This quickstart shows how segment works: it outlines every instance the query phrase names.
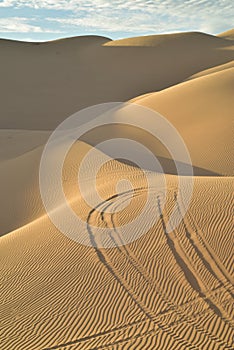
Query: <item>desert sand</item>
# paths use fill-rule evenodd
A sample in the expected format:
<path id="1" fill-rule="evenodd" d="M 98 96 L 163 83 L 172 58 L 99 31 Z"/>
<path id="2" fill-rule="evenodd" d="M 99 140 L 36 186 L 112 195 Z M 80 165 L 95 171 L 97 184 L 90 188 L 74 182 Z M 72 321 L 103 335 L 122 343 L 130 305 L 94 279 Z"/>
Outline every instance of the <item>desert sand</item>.
<path id="1" fill-rule="evenodd" d="M 197 349 L 201 350 L 232 349 L 233 329 L 233 247 L 232 240 L 233 178 L 234 174 L 232 126 L 234 105 L 233 101 L 234 85 L 233 51 L 234 39 L 232 30 L 216 36 L 195 32 L 140 37 L 113 41 L 103 37 L 77 37 L 42 43 L 31 43 L 0 40 L 1 98 L 0 134 L 1 240 L 1 327 L 2 331 L 1 350 L 61 349 L 125 349 L 138 350 Z M 51 221 L 43 205 L 39 187 L 39 166 L 44 147 L 53 130 L 72 113 L 95 104 L 114 101 L 129 102 L 157 111 L 171 122 L 183 138 L 190 154 L 194 172 L 194 187 L 189 209 L 176 229 L 168 234 L 165 228 L 173 208 L 184 210 L 177 202 L 178 177 L 171 162 L 170 154 L 147 134 L 138 132 L 133 128 L 109 127 L 89 133 L 74 144 L 65 161 L 63 173 L 63 187 L 66 198 L 73 211 L 87 223 L 87 233 L 93 241 L 97 239 L 88 225 L 115 229 L 118 247 L 107 249 L 82 245 L 62 234 Z M 77 186 L 77 174 L 82 161 L 89 151 L 94 150 L 97 157 L 103 153 L 96 145 L 103 139 L 111 138 L 114 132 L 115 137 L 134 138 L 153 152 L 163 165 L 167 187 L 167 195 L 164 209 L 157 188 L 147 186 L 144 172 L 137 167 L 111 158 L 99 171 L 95 190 L 90 186 L 89 177 L 93 162 L 87 168 L 87 191 L 98 191 L 103 200 L 93 209 L 84 200 Z M 125 244 L 119 228 L 133 220 L 141 213 L 149 192 L 155 196 L 155 205 L 160 217 L 147 231 L 148 222 L 143 223 L 142 230 L 146 232 L 133 242 Z M 117 208 L 130 198 L 128 192 L 120 191 L 116 197 L 116 185 L 123 177 L 131 182 L 134 194 L 126 208 L 111 215 L 106 208 Z M 148 176 L 156 181 L 161 175 L 146 168 Z M 62 218 L 64 208 L 54 207 Z"/>

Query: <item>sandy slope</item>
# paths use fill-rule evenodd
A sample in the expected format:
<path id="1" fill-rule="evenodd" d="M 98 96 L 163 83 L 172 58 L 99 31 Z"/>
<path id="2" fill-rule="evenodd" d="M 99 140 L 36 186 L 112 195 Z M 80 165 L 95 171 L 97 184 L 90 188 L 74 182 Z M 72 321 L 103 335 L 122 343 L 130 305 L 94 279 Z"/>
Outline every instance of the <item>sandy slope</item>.
<path id="1" fill-rule="evenodd" d="M 199 33 L 182 33 L 127 39 L 115 41 L 95 36 L 65 39 L 43 44 L 22 43 L 4 40 L 0 41 L 1 80 L 0 85 L 2 100 L 0 108 L 0 189 L 1 197 L 0 226 L 1 240 L 0 248 L 1 270 L 1 325 L 2 333 L 1 350 L 78 349 L 116 349 L 147 350 L 190 349 L 205 350 L 232 349 L 232 311 L 233 279 L 231 234 L 232 230 L 233 144 L 231 133 L 231 119 L 233 115 L 233 54 L 231 41 Z M 182 211 L 182 204 L 178 205 L 176 198 L 178 180 L 171 170 L 168 153 L 148 135 L 129 128 L 104 129 L 89 134 L 81 141 L 77 141 L 65 160 L 63 172 L 63 191 L 72 210 L 89 225 L 105 228 L 115 228 L 114 240 L 123 244 L 121 226 L 131 222 L 142 213 L 149 192 L 155 197 L 155 204 L 141 228 L 143 235 L 137 240 L 127 245 L 109 249 L 87 247 L 73 241 L 58 231 L 45 212 L 39 192 L 38 171 L 42 150 L 51 130 L 62 120 L 80 108 L 104 101 L 126 100 L 133 97 L 135 103 L 157 110 L 172 122 L 182 135 L 190 152 L 196 174 L 193 194 L 189 209 L 179 226 L 168 235 L 164 230 L 173 208 Z M 112 135 L 134 138 L 152 150 L 164 165 L 167 193 L 166 205 L 162 207 L 160 177 L 158 173 L 146 171 L 156 186 L 148 187 L 145 176 L 138 168 L 110 159 L 99 171 L 95 187 L 102 198 L 95 208 L 90 207 L 83 199 L 77 185 L 77 173 L 83 157 L 101 140 L 108 139 Z M 85 192 L 92 196 L 90 177 L 93 165 L 102 153 L 96 149 L 96 156 L 86 165 Z M 131 199 L 128 191 L 121 190 L 116 197 L 116 184 L 123 178 L 130 180 L 134 191 Z M 83 233 L 92 243 L 99 238 L 88 225 Z M 64 207 L 55 204 L 55 211 L 66 222 Z M 106 211 L 112 208 L 118 209 L 130 199 L 129 206 L 111 215 Z M 61 150 L 55 149 L 54 160 Z M 155 209 L 159 216 L 155 223 Z"/>
<path id="2" fill-rule="evenodd" d="M 2 40 L 0 44 L 1 106 L 1 128 L 13 129 L 22 129 L 47 130 L 54 129 L 64 118 L 85 107 L 99 103 L 111 101 L 124 101 L 145 93 L 159 90 L 178 83 L 198 72 L 233 60 L 234 54 L 229 48 L 233 45 L 231 41 L 200 33 L 184 33 L 170 36 L 164 35 L 150 37 L 151 44 L 149 47 L 147 38 L 138 39 L 139 45 L 132 45 L 133 39 L 121 41 L 121 47 L 119 42 L 100 37 L 80 37 L 43 44 L 37 44 L 21 43 Z"/>
<path id="3" fill-rule="evenodd" d="M 218 72 L 212 73 L 189 81 L 159 92 L 134 99 L 133 102 L 153 109 L 157 111 L 167 118 L 176 128 L 180 133 L 184 140 L 189 150 L 194 165 L 215 173 L 225 175 L 233 175 L 234 164 L 232 159 L 233 149 L 233 132 L 232 127 L 233 115 L 231 111 L 234 110 L 234 102 L 232 97 L 234 92 L 234 82 L 233 78 L 234 72 L 234 68 L 229 68 Z"/>
<path id="4" fill-rule="evenodd" d="M 173 194 L 176 189 L 173 178 L 169 178 L 171 191 L 169 195 L 167 209 L 162 213 L 161 218 L 148 233 L 132 244 L 118 248 L 97 250 L 82 246 L 68 239 L 59 232 L 45 216 L 3 237 L 1 245 L 1 263 L 3 280 L 2 301 L 3 349 L 112 349 L 216 349 L 231 349 L 231 266 L 230 228 L 231 178 L 197 178 L 191 208 L 178 229 L 168 236 L 163 230 L 173 199 Z M 112 220 L 106 215 L 101 216 L 99 211 L 86 212 L 87 221 L 92 224 L 116 226 L 121 219 L 116 214 Z M 112 179 L 105 188 L 109 196 L 113 193 L 111 188 L 117 177 L 117 165 L 112 164 Z M 143 189 L 139 194 L 139 201 L 128 210 L 128 215 L 134 216 L 146 194 Z M 124 168 L 124 174 L 137 178 L 137 170 Z M 142 178 L 135 182 L 136 188 L 142 187 Z M 77 201 L 77 208 L 82 208 Z"/>
<path id="5" fill-rule="evenodd" d="M 234 66 L 234 61 L 232 61 L 225 64 L 219 65 L 208 69 L 195 74 L 188 78 L 187 80 L 189 80 L 200 77 L 208 75 L 213 73 L 222 71 L 226 69 L 233 68 Z"/>
<path id="6" fill-rule="evenodd" d="M 185 32 L 183 33 L 153 35 L 136 37 L 111 41 L 106 43 L 105 46 L 133 46 L 154 47 L 158 47 L 160 48 L 169 46 L 174 49 L 181 50 L 179 49 L 185 50 L 184 49 L 195 45 L 199 45 L 199 49 L 203 49 L 207 44 L 210 48 L 214 48 L 215 45 L 220 45 L 220 39 L 216 36 L 211 35 L 199 32 Z M 233 31 L 227 32 L 220 35 L 220 37 L 226 38 L 226 35 L 230 36 Z"/>
<path id="7" fill-rule="evenodd" d="M 30 131 L 26 130 L 16 129 L 17 130 L 11 129 L 0 129 L 0 162 L 6 160 L 13 159 L 26 153 L 36 148 L 45 144 L 50 134 L 49 132 L 45 131 L 30 130 Z"/>
<path id="8" fill-rule="evenodd" d="M 42 149 L 42 147 L 26 153 L 16 158 L 0 163 L 0 184 L 1 198 L 4 198 L 4 204 L 1 208 L 1 234 L 4 234 L 12 231 L 12 230 L 22 226 L 27 223 L 36 218 L 43 212 L 44 212 L 39 192 L 38 173 Z"/>
<path id="9" fill-rule="evenodd" d="M 234 29 L 230 29 L 232 30 L 229 30 L 218 35 L 218 37 L 224 38 L 230 40 L 234 40 Z"/>

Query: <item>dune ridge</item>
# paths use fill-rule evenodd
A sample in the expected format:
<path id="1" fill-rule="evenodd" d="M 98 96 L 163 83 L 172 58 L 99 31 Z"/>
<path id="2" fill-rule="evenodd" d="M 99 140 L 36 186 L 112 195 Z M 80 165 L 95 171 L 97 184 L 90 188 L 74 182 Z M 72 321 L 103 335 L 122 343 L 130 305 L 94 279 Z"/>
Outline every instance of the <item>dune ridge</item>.
<path id="1" fill-rule="evenodd" d="M 133 102 L 153 109 L 165 116 L 177 129 L 183 138 L 189 150 L 194 165 L 220 174 L 233 176 L 234 164 L 232 160 L 233 145 L 232 126 L 233 117 L 231 111 L 234 107 L 232 96 L 234 91 L 233 68 L 227 68 L 227 69 L 202 76 L 156 93 L 136 98 L 132 100 Z M 225 157 L 223 152 L 225 148 Z M 212 125 L 212 129 L 208 127 Z"/>
<path id="2" fill-rule="evenodd" d="M 116 46 L 117 41 L 110 41 L 106 38 L 86 37 L 65 39 L 36 45 L 5 41 L 0 42 L 1 55 L 0 60 L 1 88 L 0 92 L 2 97 L 1 108 L 1 129 L 52 130 L 65 118 L 83 108 L 100 103 L 118 101 L 123 102 L 145 93 L 158 91 L 180 83 L 192 75 L 206 69 L 230 62 L 234 59 L 231 41 L 199 33 L 185 33 L 173 35 L 153 36 L 152 40 L 156 42 L 160 41 L 165 44 L 149 47 L 145 44 L 141 46 Z M 13 104 L 8 96 L 15 96 Z M 124 39 L 127 44 L 130 39 Z M 11 78 L 9 80 L 9 70 L 9 66 Z M 148 39 L 143 37 L 144 42 Z"/>
<path id="3" fill-rule="evenodd" d="M 166 34 L 156 35 L 143 36 L 130 38 L 111 41 L 104 44 L 106 46 L 142 46 L 146 47 L 151 46 L 155 46 L 172 45 L 177 47 L 177 49 L 181 49 L 181 45 L 186 45 L 184 46 L 190 47 L 195 44 L 199 43 L 200 48 L 203 44 L 211 46 L 215 43 L 221 44 L 220 38 L 223 38 L 222 45 L 229 45 L 229 43 L 225 42 L 226 38 L 226 34 L 229 34 L 229 32 L 219 35 L 219 37 L 212 35 L 200 32 L 187 32 L 181 33 Z"/>
<path id="4" fill-rule="evenodd" d="M 227 31 L 226 31 L 222 33 L 218 34 L 218 37 L 224 38 L 230 40 L 234 40 L 234 29 L 232 29 Z"/>
<path id="5" fill-rule="evenodd" d="M 222 71 L 226 69 L 228 69 L 234 67 L 234 61 L 232 61 L 225 64 L 219 65 L 208 69 L 200 72 L 194 75 L 193 75 L 187 79 L 186 80 L 186 81 L 189 80 L 196 78 L 197 78 L 208 75 L 213 73 Z"/>

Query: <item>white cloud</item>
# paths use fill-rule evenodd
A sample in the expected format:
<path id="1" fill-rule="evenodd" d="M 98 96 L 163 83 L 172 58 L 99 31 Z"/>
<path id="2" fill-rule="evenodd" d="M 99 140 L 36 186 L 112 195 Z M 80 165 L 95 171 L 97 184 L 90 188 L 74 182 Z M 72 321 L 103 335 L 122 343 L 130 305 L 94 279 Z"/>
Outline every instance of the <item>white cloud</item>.
<path id="1" fill-rule="evenodd" d="M 167 0 L 161 1 L 143 0 L 114 0 L 110 1 L 104 0 L 69 1 L 69 7 L 74 9 L 73 15 L 67 18 L 50 18 L 49 20 L 59 23 L 65 27 L 73 26 L 102 30 L 108 32 L 134 32 L 139 33 L 150 32 L 158 33 L 185 30 L 206 30 L 211 33 L 216 33 L 224 26 L 232 23 L 232 17 L 231 13 L 232 7 L 232 0 L 189 0 L 185 1 L 179 0 Z M 59 0 L 55 3 L 58 9 L 64 2 L 64 0 Z M 52 6 L 53 0 L 43 0 Z M 84 11 L 81 16 L 80 11 Z"/>
<path id="2" fill-rule="evenodd" d="M 17 17 L 12 17 L 8 18 L 1 18 L 0 21 L 0 32 L 20 32 L 24 33 L 29 32 L 42 32 L 42 28 L 41 28 L 38 26 L 31 25 L 27 23 L 28 19 L 27 18 Z"/>
<path id="3" fill-rule="evenodd" d="M 89 28 L 93 30 L 103 30 L 107 32 L 152 32 L 159 32 L 182 30 L 206 30 L 209 32 L 215 33 L 224 27 L 231 27 L 233 16 L 233 0 L 4 0 L 0 3 L 0 7 L 16 9 L 23 8 L 55 10 L 61 10 L 60 18 L 49 18 L 49 20 L 58 26 L 60 25 L 68 31 L 72 28 Z M 62 10 L 70 10 L 72 14 L 64 16 Z"/>
<path id="4" fill-rule="evenodd" d="M 183 12 L 188 16 L 194 15 L 188 12 L 188 9 L 199 10 L 199 11 L 203 10 L 212 12 L 213 14 L 218 13 L 222 13 L 228 9 L 229 11 L 233 9 L 233 4 L 232 0 L 160 0 L 157 1 L 153 0 L 2 0 L 0 3 L 0 7 L 13 7 L 18 8 L 23 7 L 51 9 L 71 10 L 75 11 L 86 10 L 90 10 L 107 9 L 117 11 L 124 9 L 130 11 L 142 10 L 145 11 L 156 11 L 158 10 L 177 14 L 178 11 Z"/>
<path id="5" fill-rule="evenodd" d="M 28 18 L 18 17 L 10 17 L 6 18 L 0 18 L 0 32 L 5 33 L 15 32 L 20 33 L 30 33 L 28 32 L 35 33 L 39 33 L 46 32 L 51 33 L 56 32 L 49 29 L 45 29 L 40 27 L 40 26 L 30 24 Z"/>
<path id="6" fill-rule="evenodd" d="M 131 32 L 141 33 L 145 32 L 152 33 L 157 33 L 161 32 L 165 24 L 158 20 L 157 23 L 150 23 L 150 17 L 146 15 L 136 15 L 131 18 L 128 18 L 127 20 L 119 18 L 108 18 L 102 15 L 98 14 L 95 17 L 89 16 L 82 18 L 46 18 L 47 21 L 52 22 L 56 22 L 60 24 L 64 30 L 71 28 L 83 28 L 91 30 L 99 29 L 99 30 L 107 32 L 126 32 L 133 33 Z M 167 24 L 167 31 L 181 30 L 181 24 L 177 23 Z"/>

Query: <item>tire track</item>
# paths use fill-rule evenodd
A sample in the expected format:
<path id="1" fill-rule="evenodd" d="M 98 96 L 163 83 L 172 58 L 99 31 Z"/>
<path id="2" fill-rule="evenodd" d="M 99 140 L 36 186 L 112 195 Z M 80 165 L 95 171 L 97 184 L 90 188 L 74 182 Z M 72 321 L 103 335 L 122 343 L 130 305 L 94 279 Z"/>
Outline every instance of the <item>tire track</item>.
<path id="1" fill-rule="evenodd" d="M 94 235 L 91 228 L 93 226 L 90 224 L 92 217 L 92 216 L 98 208 L 100 206 L 93 208 L 90 212 L 87 219 L 87 229 L 89 234 L 90 240 L 91 243 L 99 260 L 105 267 L 108 271 L 116 280 L 138 307 L 141 312 L 151 321 L 153 316 L 151 312 L 151 310 L 148 310 L 145 305 L 142 304 L 142 302 L 134 292 L 131 287 L 129 291 L 129 286 L 127 285 L 125 280 L 121 277 L 115 267 L 111 266 L 108 256 L 105 253 L 105 249 L 101 249 L 97 248 L 97 243 Z M 117 197 L 117 195 L 114 195 L 107 199 L 110 200 Z"/>
<path id="2" fill-rule="evenodd" d="M 122 246 L 117 246 L 118 251 L 121 252 L 125 251 L 126 254 L 130 263 L 141 275 L 147 282 L 151 283 L 149 276 L 145 275 L 145 274 L 141 268 L 139 268 L 139 262 L 134 260 L 132 256 L 132 252 L 128 249 L 128 246 L 124 245 Z M 102 208 L 101 216 L 103 221 L 104 221 L 106 227 L 108 227 L 108 225 L 106 221 L 105 220 L 105 213 L 108 208 L 112 205 L 112 203 L 108 203 L 104 208 Z M 174 310 L 170 312 L 172 313 L 177 312 L 178 314 L 178 306 L 173 304 L 168 300 L 166 301 L 173 309 Z M 110 201 L 118 197 L 118 194 L 107 199 L 107 201 Z M 115 231 L 116 232 L 117 232 L 113 220 L 113 214 L 111 215 L 112 219 L 112 225 Z M 98 209 L 96 206 L 96 210 L 101 208 L 104 202 L 106 204 L 106 200 L 98 205 Z M 198 330 L 197 328 L 194 324 L 190 326 L 195 328 L 200 334 L 201 330 L 202 329 Z M 183 316 L 181 312 L 180 314 L 180 321 L 184 322 L 183 321 Z M 211 336 L 206 333 L 206 335 L 214 340 L 214 337 Z M 119 236 L 120 240 L 120 244 L 124 244 L 124 243 Z M 110 234 L 115 243 L 117 244 L 114 239 L 112 235 Z M 161 297 L 162 295 L 161 290 L 160 293 Z M 204 331 L 201 332 L 204 334 Z M 154 286 L 155 288 L 155 284 L 154 282 Z M 187 346 L 189 345 L 191 344 L 187 344 Z M 188 320 L 189 319 L 185 320 L 188 321 Z"/>
<path id="3" fill-rule="evenodd" d="M 195 221 L 190 211 L 189 210 L 184 218 L 185 226 L 186 228 L 186 224 L 190 227 L 197 237 L 196 242 L 200 248 L 204 253 L 203 254 L 204 257 L 207 256 L 206 260 L 213 262 L 211 268 L 214 274 L 227 289 L 227 285 L 222 281 L 225 280 L 232 286 L 234 282 L 233 278 L 230 274 L 226 269 L 217 255 L 206 240 L 202 231 L 198 226 L 198 225 Z M 233 292 L 229 290 L 232 296 L 233 299 L 234 297 L 234 296 Z M 181 200 L 181 204 L 183 205 L 183 203 Z"/>
<path id="4" fill-rule="evenodd" d="M 179 306 L 172 303 L 169 299 L 165 299 L 165 292 L 163 296 L 163 294 L 156 285 L 154 279 L 152 284 L 152 280 L 145 271 L 140 265 L 138 260 L 134 257 L 134 254 L 129 248 L 127 244 L 126 246 L 119 235 L 120 243 L 124 245 L 117 247 L 121 251 L 125 251 L 126 255 L 129 259 L 130 264 L 132 264 L 142 276 L 146 281 L 153 285 L 156 289 L 156 290 L 162 298 L 173 310 L 172 312 L 175 312 L 181 316 L 181 321 L 183 321 L 185 316 L 187 321 L 190 322 L 189 316 L 188 315 L 184 316 L 180 311 L 180 307 Z M 207 302 L 209 306 L 213 307 L 218 316 L 222 316 L 221 315 L 218 308 L 217 308 L 215 304 L 212 304 L 209 299 L 207 301 L 207 298 L 204 293 L 199 292 L 199 297 Z M 191 243 L 193 247 L 199 255 L 203 263 L 207 268 L 208 265 L 199 251 L 192 240 L 190 240 L 190 244 Z M 104 222 L 104 217 L 105 211 L 112 205 L 111 203 L 106 205 L 101 213 L 102 219 Z M 118 234 L 118 231 L 115 226 L 113 218 L 114 214 L 111 214 L 111 222 L 115 232 L 116 233 Z M 200 287 L 198 283 L 197 284 L 197 288 L 200 292 Z M 193 283 L 196 283 L 196 278 L 193 278 Z M 189 232 L 186 232 L 186 236 L 191 237 L 189 236 Z M 213 338 L 213 334 L 210 334 L 211 338 Z M 215 291 L 219 289 L 220 287 L 213 290 Z M 107 222 L 104 223 L 106 223 L 106 227 L 108 227 Z M 231 321 L 231 318 L 229 318 L 229 321 Z M 190 280 L 191 280 L 191 274 L 190 276 Z"/>
<path id="5" fill-rule="evenodd" d="M 225 289 L 233 300 L 234 295 L 228 286 L 223 282 L 224 276 L 216 265 L 212 263 L 212 256 L 210 256 L 208 251 L 205 248 L 199 241 L 196 236 L 196 232 L 192 231 L 190 232 L 183 216 L 177 200 L 177 195 L 175 192 L 174 196 L 175 204 L 177 208 L 178 212 L 182 219 L 181 222 L 186 237 L 190 245 L 194 251 L 197 255 L 205 269 L 218 281 L 219 285 Z M 224 319 L 232 325 L 233 321 L 231 316 L 227 312 L 220 303 L 210 292 L 208 296 L 207 290 L 210 291 L 210 287 L 205 285 L 201 277 L 198 278 L 202 281 L 203 289 L 201 291 L 205 298 L 209 300 L 213 306 L 220 315 L 220 317 Z M 186 253 L 184 248 L 182 248 L 189 261 L 189 255 Z M 196 268 L 196 275 L 200 275 L 199 274 Z"/>
<path id="6" fill-rule="evenodd" d="M 127 293 L 133 300 L 137 305 L 142 312 L 153 322 L 153 318 L 156 316 L 160 316 L 164 313 L 162 312 L 156 315 L 152 313 L 152 310 L 148 308 L 145 304 L 142 303 L 138 296 L 133 289 L 126 281 L 115 267 L 111 263 L 111 261 L 106 253 L 106 249 L 99 249 L 95 247 L 97 243 L 94 235 L 89 225 L 91 221 L 92 216 L 102 205 L 102 204 L 112 200 L 118 197 L 118 195 L 113 195 L 103 202 L 99 203 L 96 207 L 91 210 L 88 216 L 87 223 L 87 229 L 89 233 L 90 237 L 90 241 L 94 248 L 97 255 L 99 259 L 104 265 L 107 269 L 116 279 L 119 284 L 124 288 Z M 195 349 L 193 344 L 180 338 L 179 336 L 172 331 L 168 325 L 163 324 L 157 319 L 157 326 L 160 328 L 175 340 L 179 338 L 181 342 L 185 343 L 187 347 L 186 349 Z M 126 194 L 132 192 L 131 190 L 120 194 Z M 120 250 L 119 246 L 117 250 Z M 118 245 L 116 241 L 116 245 Z M 112 238 L 113 240 L 113 235 Z"/>

